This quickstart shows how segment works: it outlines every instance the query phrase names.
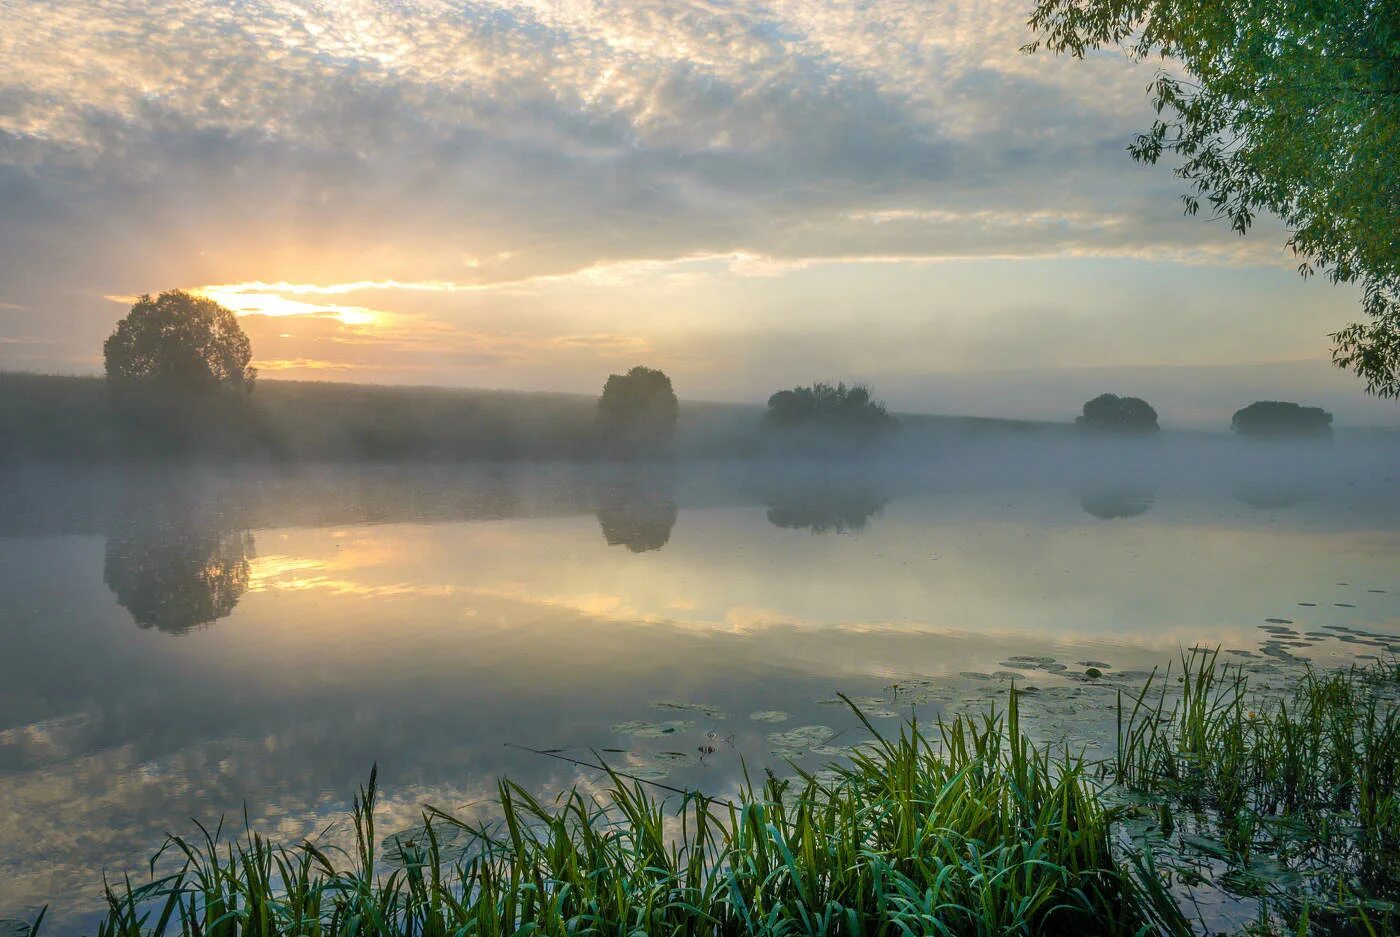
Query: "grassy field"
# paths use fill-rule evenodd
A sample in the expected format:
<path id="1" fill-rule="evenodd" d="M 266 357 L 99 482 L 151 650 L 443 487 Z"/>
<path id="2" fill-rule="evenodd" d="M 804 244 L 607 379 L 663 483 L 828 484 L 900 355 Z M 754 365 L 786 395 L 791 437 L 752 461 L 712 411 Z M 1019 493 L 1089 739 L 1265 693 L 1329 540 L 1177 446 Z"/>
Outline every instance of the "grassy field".
<path id="1" fill-rule="evenodd" d="M 199 418 L 200 454 L 296 460 L 359 460 L 574 459 L 600 456 L 595 420 L 597 398 L 591 395 L 261 380 L 245 413 L 213 419 Z M 127 431 L 111 409 L 102 378 L 0 372 L 0 460 L 103 460 L 178 453 L 131 443 L 157 434 L 158 426 Z M 683 401 L 675 452 L 681 457 L 729 457 L 750 455 L 762 450 L 759 406 Z M 1038 430 L 1057 425 L 1021 421 L 901 415 L 906 437 L 932 440 L 942 434 L 976 435 L 992 432 Z"/>

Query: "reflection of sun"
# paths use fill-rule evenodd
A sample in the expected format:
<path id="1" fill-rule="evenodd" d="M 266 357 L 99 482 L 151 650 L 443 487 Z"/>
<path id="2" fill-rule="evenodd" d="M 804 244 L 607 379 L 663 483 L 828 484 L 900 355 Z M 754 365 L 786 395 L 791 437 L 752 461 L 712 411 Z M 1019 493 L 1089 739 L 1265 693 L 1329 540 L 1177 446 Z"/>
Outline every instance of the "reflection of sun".
<path id="1" fill-rule="evenodd" d="M 325 569 L 326 564 L 313 559 L 274 554 L 257 557 L 251 564 L 249 591 L 256 592 L 265 590 L 275 581 L 282 584 L 291 579 L 305 579 L 298 573 L 319 572 Z"/>
<path id="2" fill-rule="evenodd" d="M 241 284 L 202 287 L 194 291 L 219 303 L 239 315 L 262 315 L 272 317 L 283 317 L 308 315 L 335 319 L 348 326 L 369 326 L 380 324 L 385 315 L 365 307 L 334 304 L 319 304 L 288 298 L 275 292 L 251 290 Z"/>

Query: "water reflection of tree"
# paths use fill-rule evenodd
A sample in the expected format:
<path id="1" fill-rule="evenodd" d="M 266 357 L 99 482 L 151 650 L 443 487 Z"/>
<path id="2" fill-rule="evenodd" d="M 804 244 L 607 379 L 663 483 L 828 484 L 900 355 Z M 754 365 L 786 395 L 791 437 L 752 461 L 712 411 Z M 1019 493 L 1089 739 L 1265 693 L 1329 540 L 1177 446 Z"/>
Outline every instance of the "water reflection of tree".
<path id="1" fill-rule="evenodd" d="M 806 529 L 815 534 L 859 532 L 865 528 L 871 518 L 882 511 L 887 500 L 866 488 L 821 487 L 817 488 L 798 488 L 788 491 L 770 493 L 765 499 L 768 521 L 777 527 L 791 529 Z"/>
<path id="2" fill-rule="evenodd" d="M 1103 487 L 1086 492 L 1081 496 L 1080 503 L 1084 511 L 1102 520 L 1109 520 L 1133 517 L 1146 513 L 1155 503 L 1155 490 L 1128 485 Z"/>
<path id="3" fill-rule="evenodd" d="M 619 484 L 605 489 L 601 495 L 596 513 L 604 538 L 609 545 L 622 545 L 635 554 L 660 549 L 668 543 L 678 515 L 677 505 L 668 486 L 644 484 L 637 486 Z"/>
<path id="4" fill-rule="evenodd" d="M 211 527 L 156 523 L 133 523 L 108 534 L 104 566 L 104 581 L 139 626 L 178 635 L 229 615 L 249 585 L 251 560 L 254 556 L 254 540 L 250 531 L 221 531 Z"/>

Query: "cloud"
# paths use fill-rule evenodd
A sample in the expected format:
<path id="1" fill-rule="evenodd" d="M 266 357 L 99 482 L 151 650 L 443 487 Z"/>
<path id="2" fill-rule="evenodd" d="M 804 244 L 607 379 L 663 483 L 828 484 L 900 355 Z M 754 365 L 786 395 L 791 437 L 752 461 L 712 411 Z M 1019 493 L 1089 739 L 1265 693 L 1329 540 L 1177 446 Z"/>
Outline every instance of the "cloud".
<path id="1" fill-rule="evenodd" d="M 741 346 L 727 365 L 709 338 L 732 333 L 741 314 L 760 341 L 805 325 L 816 335 L 863 333 L 870 308 L 893 324 L 921 315 L 931 332 L 986 306 L 940 284 L 964 274 L 928 274 L 928 266 L 989 263 L 981 290 L 1012 310 L 1043 303 L 1043 287 L 1008 265 L 1057 260 L 1097 272 L 1096 304 L 1124 290 L 1096 261 L 1287 270 L 1280 231 L 1265 224 L 1249 240 L 1181 214 L 1170 174 L 1133 165 L 1123 147 L 1148 116 L 1142 89 L 1149 71 L 1108 55 L 1077 62 L 1018 54 L 1027 37 L 1020 0 L 784 0 L 427 0 L 288 3 L 284 0 L 12 0 L 5 15 L 26 26 L 0 35 L 0 286 L 0 333 L 53 338 L 50 361 L 89 361 L 110 329 L 114 310 L 99 297 L 198 287 L 240 311 L 266 369 L 437 381 L 580 389 L 639 355 L 708 372 L 720 388 L 742 384 L 735 369 L 766 355 Z M 967 347 L 969 361 L 1060 355 L 978 324 L 942 342 Z M 852 370 L 873 356 L 867 345 L 842 345 L 812 360 Z M 1178 336 L 1173 359 L 1211 342 L 1205 332 Z M 1269 354 L 1293 355 L 1296 335 L 1281 337 Z M 973 338 L 991 333 L 1007 346 L 975 348 Z M 21 359 L 6 345 L 0 364 Z M 1323 350 L 1320 327 L 1306 337 Z"/>
<path id="2" fill-rule="evenodd" d="M 1018 6 L 951 4 L 936 10 L 899 0 L 872 3 L 714 4 L 681 0 L 393 4 L 147 3 L 98 0 L 61 7 L 21 0 L 14 14 L 33 26 L 6 37 L 0 102 L 0 157 L 40 218 L 96 214 L 99 239 L 141 205 L 147 222 L 107 251 L 140 253 L 145 237 L 190 233 L 207 251 L 236 255 L 273 235 L 315 266 L 350 242 L 362 259 L 366 243 L 399 288 L 430 289 L 565 273 L 636 257 L 661 259 L 727 251 L 791 257 L 876 254 L 849 225 L 862 213 L 906 212 L 975 239 L 986 213 L 1079 214 L 1127 176 L 1121 151 L 1128 127 L 1119 98 L 1092 95 L 1105 69 L 1022 61 Z M 907 224 L 882 231 L 880 254 L 933 257 L 949 251 L 947 241 Z M 1046 223 L 1021 232 L 1036 256 L 1077 242 Z M 1092 225 L 1073 233 L 1108 251 L 1121 239 Z M 1139 239 L 1156 238 L 1138 213 Z"/>
<path id="3" fill-rule="evenodd" d="M 344 372 L 372 370 L 372 366 L 363 364 L 355 365 L 343 362 L 336 362 L 305 358 L 289 359 L 266 359 L 260 358 L 255 360 L 254 364 L 258 370 L 265 372 L 296 371 L 315 371 Z"/>

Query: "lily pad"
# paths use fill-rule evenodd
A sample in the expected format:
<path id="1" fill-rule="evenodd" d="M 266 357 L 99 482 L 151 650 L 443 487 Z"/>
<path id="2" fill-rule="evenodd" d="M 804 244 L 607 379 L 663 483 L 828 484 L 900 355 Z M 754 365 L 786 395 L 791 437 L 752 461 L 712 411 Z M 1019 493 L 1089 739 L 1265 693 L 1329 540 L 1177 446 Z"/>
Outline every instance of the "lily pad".
<path id="1" fill-rule="evenodd" d="M 777 749 L 788 750 L 795 750 L 803 752 L 824 744 L 836 735 L 835 730 L 828 726 L 817 724 L 796 727 L 787 731 L 770 733 L 766 740 Z"/>
<path id="2" fill-rule="evenodd" d="M 750 713 L 749 718 L 754 721 L 774 723 L 788 720 L 790 716 L 787 712 L 775 710 L 763 710 Z"/>

